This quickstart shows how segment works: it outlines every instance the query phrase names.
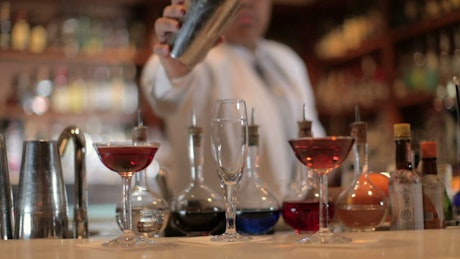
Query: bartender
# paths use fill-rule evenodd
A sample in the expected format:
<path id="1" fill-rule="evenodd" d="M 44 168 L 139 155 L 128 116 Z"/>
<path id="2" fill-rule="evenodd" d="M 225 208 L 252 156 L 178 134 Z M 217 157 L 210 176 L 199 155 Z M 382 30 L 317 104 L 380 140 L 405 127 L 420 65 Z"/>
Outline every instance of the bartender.
<path id="1" fill-rule="evenodd" d="M 163 15 L 155 21 L 155 30 L 158 41 L 154 43 L 153 54 L 144 68 L 142 79 L 143 90 L 155 113 L 162 118 L 165 124 L 165 135 L 168 145 L 164 144 L 162 152 L 160 164 L 170 170 L 170 184 L 174 192 L 182 191 L 190 181 L 189 176 L 190 169 L 187 146 L 187 128 L 190 123 L 191 110 L 195 110 L 198 124 L 203 127 L 204 144 L 204 164 L 203 173 L 206 184 L 215 190 L 219 188 L 218 176 L 212 158 L 210 140 L 210 122 L 212 106 L 216 99 L 229 98 L 240 98 L 245 100 L 248 110 L 255 109 L 255 123 L 259 125 L 260 153 L 259 173 L 262 180 L 277 198 L 280 202 L 286 194 L 293 173 L 298 162 L 288 144 L 287 139 L 297 137 L 297 121 L 302 119 L 305 105 L 306 119 L 313 121 L 312 131 L 314 136 L 324 136 L 325 132 L 317 116 L 313 91 L 304 62 L 292 49 L 280 43 L 263 38 L 270 21 L 272 5 L 272 0 L 241 0 L 242 6 L 215 47 L 210 50 L 204 60 L 193 67 L 189 67 L 170 57 L 171 46 L 166 43 L 170 35 L 180 29 L 180 20 L 185 14 L 184 0 L 172 0 L 170 5 L 165 7 Z"/>

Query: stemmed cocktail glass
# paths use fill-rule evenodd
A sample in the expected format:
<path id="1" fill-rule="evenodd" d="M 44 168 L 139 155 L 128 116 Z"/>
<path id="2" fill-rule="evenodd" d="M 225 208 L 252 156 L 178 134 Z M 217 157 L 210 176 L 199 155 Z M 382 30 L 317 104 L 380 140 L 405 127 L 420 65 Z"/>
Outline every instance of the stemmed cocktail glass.
<path id="1" fill-rule="evenodd" d="M 123 233 L 114 239 L 108 241 L 103 244 L 104 246 L 113 247 L 141 247 L 155 244 L 154 241 L 140 236 L 136 236 L 132 229 L 130 196 L 131 180 L 134 174 L 146 168 L 152 161 L 159 147 L 159 143 L 147 143 L 140 145 L 133 144 L 132 142 L 107 142 L 105 143 L 94 143 L 94 147 L 96 150 L 100 159 L 105 166 L 111 170 L 117 173 L 121 176 L 123 189 L 122 213 L 123 225 Z"/>
<path id="2" fill-rule="evenodd" d="M 247 141 L 247 115 L 245 101 L 240 99 L 225 99 L 219 100 L 215 103 L 212 111 L 211 132 L 211 144 L 213 156 L 221 183 L 224 188 L 226 208 L 226 229 L 225 233 L 214 237 L 210 240 L 229 242 L 250 240 L 250 237 L 239 235 L 236 230 L 235 224 L 236 210 L 236 199 L 240 181 L 242 177 L 246 159 L 248 146 Z"/>
<path id="3" fill-rule="evenodd" d="M 308 137 L 288 140 L 290 145 L 299 161 L 303 163 L 306 167 L 312 168 L 319 177 L 320 196 L 319 225 L 320 223 L 319 231 L 298 241 L 300 243 L 327 244 L 334 244 L 351 242 L 351 239 L 335 233 L 331 232 L 328 227 L 328 180 L 327 176 L 329 172 L 338 167 L 345 159 L 348 155 L 355 140 L 353 137 L 343 136 L 332 136 L 330 137 Z"/>

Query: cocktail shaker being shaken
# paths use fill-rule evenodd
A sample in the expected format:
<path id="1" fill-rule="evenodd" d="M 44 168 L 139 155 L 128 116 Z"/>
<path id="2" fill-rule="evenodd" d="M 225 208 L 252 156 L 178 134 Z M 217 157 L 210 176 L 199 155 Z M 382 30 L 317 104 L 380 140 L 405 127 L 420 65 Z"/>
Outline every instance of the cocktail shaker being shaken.
<path id="1" fill-rule="evenodd" d="M 222 33 L 226 26 L 233 18 L 241 6 L 240 0 L 185 0 L 186 13 L 183 19 L 181 29 L 169 39 L 168 43 L 172 45 L 171 56 L 186 65 L 192 67 L 202 60 L 210 49 L 214 46 L 218 38 Z"/>

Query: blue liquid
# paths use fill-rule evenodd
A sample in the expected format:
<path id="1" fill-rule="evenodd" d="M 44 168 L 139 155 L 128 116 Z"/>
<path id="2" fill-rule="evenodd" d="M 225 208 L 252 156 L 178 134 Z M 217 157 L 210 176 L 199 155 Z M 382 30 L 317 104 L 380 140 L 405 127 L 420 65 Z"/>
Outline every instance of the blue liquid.
<path id="1" fill-rule="evenodd" d="M 257 235 L 270 234 L 274 232 L 274 228 L 280 216 L 280 210 L 247 210 L 237 210 L 236 217 L 236 229 L 238 233 L 242 234 L 253 235 Z"/>

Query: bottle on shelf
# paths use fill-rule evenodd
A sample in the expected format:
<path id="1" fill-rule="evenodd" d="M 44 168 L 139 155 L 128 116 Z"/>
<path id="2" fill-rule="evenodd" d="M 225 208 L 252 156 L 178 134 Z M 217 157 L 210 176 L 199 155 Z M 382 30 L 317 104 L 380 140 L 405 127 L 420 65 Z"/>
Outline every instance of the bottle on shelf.
<path id="1" fill-rule="evenodd" d="M 171 218 L 168 226 L 165 232 L 165 236 L 193 236 L 216 235 L 224 232 L 226 225 L 224 200 L 220 195 L 204 184 L 203 170 L 203 149 L 202 128 L 198 126 L 195 113 L 193 112 L 191 125 L 188 129 L 189 143 L 188 142 L 190 165 L 191 181 L 188 187 L 177 195 L 171 202 Z"/>
<path id="2" fill-rule="evenodd" d="M 283 198 L 282 207 L 282 215 L 285 223 L 292 228 L 298 233 L 316 232 L 319 228 L 319 198 L 318 179 L 315 173 L 311 169 L 307 168 L 299 162 L 298 166 L 295 173 L 294 182 L 291 186 L 289 193 Z M 312 133 L 311 129 L 313 121 L 307 120 L 305 111 L 306 107 L 304 104 L 303 109 L 303 116 L 302 120 L 298 121 L 298 137 L 312 137 Z M 328 214 L 330 223 L 334 213 L 334 204 L 330 202 Z"/>
<path id="3" fill-rule="evenodd" d="M 389 194 L 391 217 L 391 230 L 405 230 L 424 229 L 423 209 L 422 182 L 419 176 L 415 171 L 413 167 L 411 144 L 411 135 L 410 124 L 406 123 L 393 124 L 394 131 L 395 149 L 395 158 L 396 166 L 395 170 L 390 173 L 389 186 Z"/>
<path id="4" fill-rule="evenodd" d="M 437 229 L 445 227 L 444 204 L 444 197 L 445 191 L 444 184 L 439 177 L 437 173 L 437 143 L 433 141 L 423 141 L 420 143 L 421 153 L 421 170 L 423 195 L 424 227 L 426 229 Z"/>
<path id="5" fill-rule="evenodd" d="M 280 207 L 279 203 L 275 197 L 263 184 L 259 176 L 259 143 L 258 126 L 254 122 L 254 109 L 252 109 L 252 123 L 248 127 L 248 154 L 246 160 L 246 165 L 238 196 L 236 207 L 236 228 L 238 233 L 250 235 L 261 235 L 274 233 L 274 228 L 280 217 Z"/>
<path id="6" fill-rule="evenodd" d="M 10 43 L 11 37 L 11 28 L 10 7 L 10 3 L 9 1 L 5 1 L 0 4 L 0 49 L 7 49 L 10 47 L 11 41 Z"/>
<path id="7" fill-rule="evenodd" d="M 131 191 L 131 195 L 132 217 L 131 215 L 133 231 L 136 235 L 150 238 L 159 236 L 165 229 L 170 216 L 169 204 L 159 195 L 153 191 L 151 189 L 148 183 L 147 173 L 147 169 L 137 172 L 134 176 L 134 182 Z M 148 141 L 148 126 L 143 125 L 140 112 L 138 114 L 139 121 L 138 126 L 133 128 L 132 137 L 133 144 L 141 145 Z M 116 216 L 118 225 L 122 230 L 123 222 L 121 215 L 122 207 L 121 203 L 117 205 L 116 212 Z M 156 164 L 155 160 L 152 164 Z"/>
<path id="8" fill-rule="evenodd" d="M 30 30 L 30 26 L 27 20 L 27 12 L 24 10 L 19 10 L 17 14 L 16 19 L 11 31 L 11 46 L 13 50 L 23 51 L 27 50 L 29 44 Z"/>
<path id="9" fill-rule="evenodd" d="M 355 176 L 351 184 L 342 191 L 336 201 L 335 207 L 338 218 L 342 223 L 346 229 L 353 231 L 373 231 L 385 221 L 389 207 L 387 198 L 384 192 L 373 184 L 369 177 L 368 156 L 367 131 L 367 123 L 358 118 L 351 126 L 351 134 L 356 140 L 353 148 L 354 160 L 354 168 Z"/>

